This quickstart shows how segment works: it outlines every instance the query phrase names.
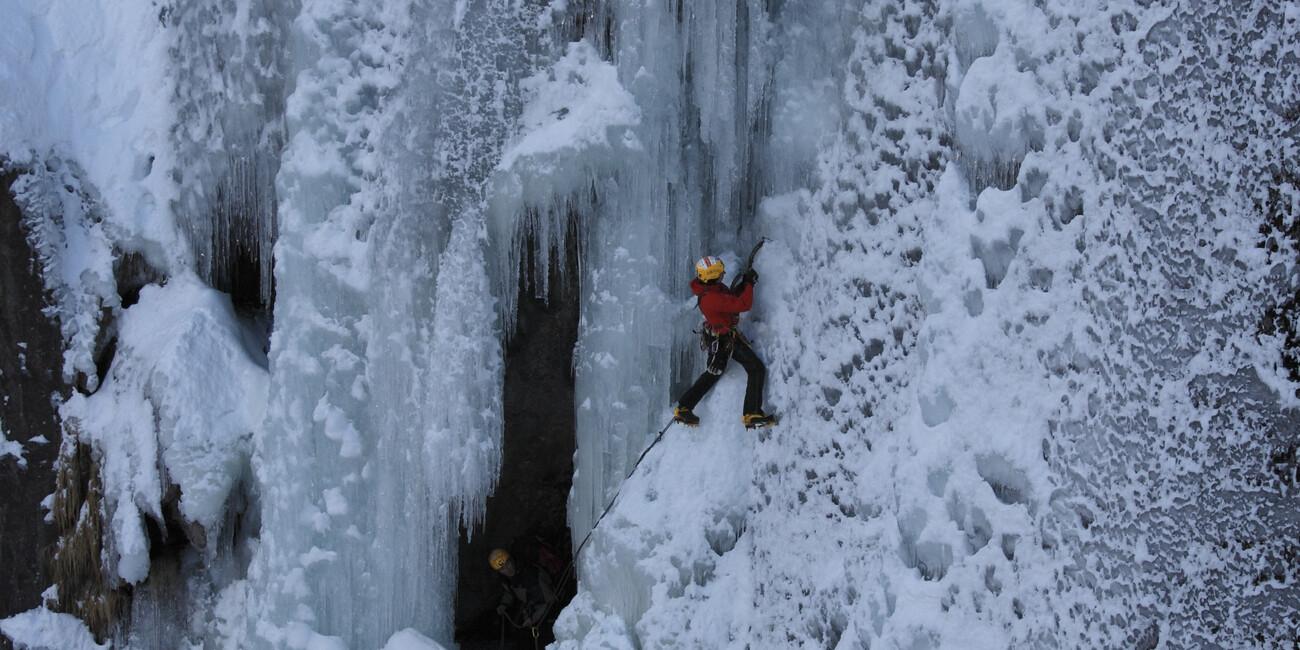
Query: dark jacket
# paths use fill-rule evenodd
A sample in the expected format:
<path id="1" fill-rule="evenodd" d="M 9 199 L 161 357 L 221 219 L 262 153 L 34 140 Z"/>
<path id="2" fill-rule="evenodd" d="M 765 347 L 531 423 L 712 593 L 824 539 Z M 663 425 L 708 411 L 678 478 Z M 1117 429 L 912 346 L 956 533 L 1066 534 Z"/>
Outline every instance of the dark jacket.
<path id="1" fill-rule="evenodd" d="M 545 571 L 531 563 L 520 566 L 513 577 L 499 576 L 504 591 L 501 602 L 516 625 L 529 626 L 538 624 L 549 603 L 555 600 L 555 595 L 551 585 L 551 578 Z"/>

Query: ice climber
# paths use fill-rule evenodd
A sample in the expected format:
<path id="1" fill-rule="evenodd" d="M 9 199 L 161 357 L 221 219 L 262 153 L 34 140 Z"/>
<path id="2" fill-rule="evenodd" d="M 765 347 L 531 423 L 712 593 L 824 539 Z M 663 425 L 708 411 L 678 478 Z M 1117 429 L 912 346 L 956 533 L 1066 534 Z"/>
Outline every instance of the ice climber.
<path id="1" fill-rule="evenodd" d="M 721 281 L 725 271 L 724 263 L 716 257 L 706 255 L 696 263 L 697 278 L 690 282 L 691 291 L 698 297 L 698 306 L 706 321 L 703 326 L 701 347 L 708 353 L 708 364 L 706 369 L 680 399 L 674 413 L 674 420 L 688 426 L 698 426 L 700 420 L 692 410 L 720 378 L 726 367 L 729 359 L 734 358 L 746 370 L 748 377 L 743 406 L 742 422 L 746 428 L 766 427 L 775 423 L 775 416 L 763 413 L 762 404 L 766 368 L 737 327 L 740 313 L 750 310 L 753 302 L 753 289 L 758 277 L 752 267 L 744 272 L 737 287 L 729 287 Z"/>
<path id="2" fill-rule="evenodd" d="M 508 618 L 515 627 L 525 628 L 538 627 L 546 616 L 549 606 L 558 598 L 552 587 L 552 578 L 541 566 L 530 563 L 519 566 L 509 552 L 499 548 L 493 550 L 489 555 L 489 564 L 496 570 L 504 592 L 496 611 L 498 615 Z"/>

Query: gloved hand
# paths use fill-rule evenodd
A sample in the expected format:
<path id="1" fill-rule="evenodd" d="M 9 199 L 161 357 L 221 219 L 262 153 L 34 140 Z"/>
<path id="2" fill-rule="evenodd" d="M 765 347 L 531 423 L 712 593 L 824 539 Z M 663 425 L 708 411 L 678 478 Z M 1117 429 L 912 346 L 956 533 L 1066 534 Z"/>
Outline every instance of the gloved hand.
<path id="1" fill-rule="evenodd" d="M 756 285 L 758 277 L 757 271 L 751 268 L 744 273 L 743 278 L 745 282 L 752 285 Z"/>
<path id="2" fill-rule="evenodd" d="M 507 611 L 506 605 L 502 604 L 497 607 L 496 611 L 499 616 L 505 616 Z"/>

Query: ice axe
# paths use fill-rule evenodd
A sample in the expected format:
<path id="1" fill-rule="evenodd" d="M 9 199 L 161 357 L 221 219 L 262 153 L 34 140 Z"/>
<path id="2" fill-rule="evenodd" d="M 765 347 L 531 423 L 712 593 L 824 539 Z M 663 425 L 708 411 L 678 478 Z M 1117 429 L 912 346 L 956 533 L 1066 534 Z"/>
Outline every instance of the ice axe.
<path id="1" fill-rule="evenodd" d="M 738 290 L 743 280 L 744 276 L 752 270 L 756 254 L 769 238 L 762 237 L 759 242 L 755 245 L 748 257 L 746 265 L 743 271 L 733 279 L 730 289 L 733 293 Z"/>

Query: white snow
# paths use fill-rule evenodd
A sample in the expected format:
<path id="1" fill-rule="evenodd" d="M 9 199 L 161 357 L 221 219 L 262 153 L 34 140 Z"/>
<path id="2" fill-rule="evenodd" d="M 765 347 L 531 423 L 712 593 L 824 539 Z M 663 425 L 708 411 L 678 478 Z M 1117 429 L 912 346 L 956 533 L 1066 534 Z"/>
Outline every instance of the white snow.
<path id="1" fill-rule="evenodd" d="M 1030 149 L 1041 147 L 1046 118 L 1043 111 L 1044 98 L 1039 95 L 1036 81 L 1031 73 L 1018 71 L 1008 48 L 1001 48 L 994 55 L 978 58 L 966 72 L 958 89 L 955 110 L 956 138 L 963 152 L 986 161 L 1021 160 Z"/>
<path id="2" fill-rule="evenodd" d="M 3 426 L 3 422 L 0 422 L 0 458 L 11 456 L 16 459 L 16 463 L 19 467 L 26 468 L 27 464 L 23 445 L 19 442 L 9 440 Z"/>
<path id="3" fill-rule="evenodd" d="M 1135 192 L 1123 179 L 1107 179 L 1080 143 L 1129 120 L 1073 84 L 1120 56 L 1121 38 L 1107 42 L 1104 29 L 1134 7 L 1099 14 L 1012 2 L 943 4 L 939 16 L 955 16 L 956 56 L 948 60 L 947 99 L 908 77 L 925 69 L 925 48 L 945 49 L 928 30 L 937 16 L 918 8 L 920 30 L 907 26 L 909 10 L 877 23 L 866 8 L 861 32 L 852 21 L 819 26 L 830 34 L 807 36 L 834 43 L 846 29 L 858 47 L 843 74 L 848 116 L 839 141 L 823 151 L 821 186 L 766 202 L 759 223 L 778 239 L 763 250 L 755 312 L 741 323 L 770 365 L 768 400 L 786 418 L 756 442 L 733 422 L 741 378 L 728 376 L 702 404 L 703 433 L 670 431 L 693 438 L 688 450 L 655 449 L 645 475 L 634 476 L 584 552 L 580 593 L 556 625 L 560 648 L 661 646 L 684 647 L 1009 647 L 1058 643 L 1109 646 L 1139 644 L 1141 635 L 1095 624 L 1108 615 L 1145 631 L 1164 617 L 1201 617 L 1205 610 L 1151 604 L 1159 614 L 1133 614 L 1116 594 L 1149 594 L 1186 567 L 1159 568 L 1153 548 L 1195 546 L 1175 524 L 1159 539 L 1140 532 L 1148 501 L 1127 468 L 1132 447 L 1106 448 L 1120 440 L 1161 440 L 1162 431 L 1177 432 L 1184 417 L 1158 404 L 1179 401 L 1191 378 L 1180 362 L 1108 348 L 1119 340 L 1138 347 L 1142 333 L 1118 333 L 1146 320 L 1148 336 L 1167 317 L 1158 309 L 1124 315 L 1099 298 L 1129 284 L 1163 296 L 1165 268 L 1140 226 L 1148 216 L 1107 198 Z M 1246 303 L 1224 302 L 1223 282 L 1245 293 L 1259 267 L 1245 264 L 1232 271 L 1220 267 L 1193 290 L 1216 298 L 1196 303 L 1223 314 L 1241 313 Z M 739 540 L 705 548 L 684 542 L 719 525 L 710 508 L 738 514 Z M 1230 374 L 1253 365 L 1252 343 L 1212 361 L 1197 351 L 1199 372 Z M 933 154 L 944 119 L 952 120 L 959 152 L 945 165 L 907 168 Z M 745 466 L 747 493 L 720 489 L 714 482 Z M 671 497 L 635 498 L 660 481 L 688 484 Z M 1135 273 L 1112 278 L 1093 273 L 1131 255 Z M 1145 638 L 1176 644 L 1198 636 L 1161 627 Z M 1106 409 L 1143 411 L 1150 424 L 1107 419 Z M 1182 173 L 1213 179 L 1209 161 L 1191 160 Z M 1222 571 L 1224 558 L 1203 556 L 1198 571 Z M 1082 55 L 1073 46 L 1075 28 L 1092 39 Z M 692 473 L 693 459 L 711 463 L 707 480 Z M 1263 606 L 1294 613 L 1289 595 Z M 1230 217 L 1215 222 L 1215 230 L 1235 230 L 1242 223 Z M 1096 585 L 1092 566 L 1110 572 L 1106 588 Z M 1221 422 L 1215 435 L 1248 443 Z M 1175 211 L 1170 223 L 1198 216 Z"/>
<path id="4" fill-rule="evenodd" d="M 0 101 L 0 154 L 17 164 L 30 164 L 54 156 L 75 162 L 110 216 L 119 240 L 150 256 L 156 265 L 165 266 L 188 255 L 178 238 L 169 203 L 175 196 L 167 145 L 168 131 L 174 122 L 174 109 L 169 100 L 167 78 L 168 42 L 154 6 L 36 0 L 14 4 L 2 30 L 5 66 L 0 67 L 0 82 L 9 90 Z"/>
<path id="5" fill-rule="evenodd" d="M 99 391 L 92 395 L 74 394 L 62 407 L 61 416 L 75 425 L 100 454 L 118 556 L 118 573 L 125 582 L 143 581 L 148 571 L 148 545 L 141 516 L 162 520 L 161 502 L 167 483 L 181 488 L 180 511 L 186 519 L 203 527 L 211 537 L 217 534 L 231 489 L 248 462 L 251 436 L 265 416 L 267 375 L 261 350 L 251 347 L 250 336 L 241 326 L 227 297 L 202 285 L 194 276 L 179 275 L 165 285 L 144 287 L 138 303 L 123 311 L 119 325 L 118 346 L 112 369 Z"/>
<path id="6" fill-rule="evenodd" d="M 171 485 L 200 561 L 184 563 L 186 592 L 154 632 L 186 647 L 454 648 L 458 538 L 479 521 L 501 476 L 505 339 L 514 324 L 522 259 L 535 258 L 531 287 L 546 297 L 553 271 L 575 289 L 581 315 L 573 357 L 577 449 L 567 515 L 575 544 L 592 534 L 578 559 L 578 594 L 556 621 L 556 648 L 742 648 L 1271 647 L 1300 636 L 1295 574 L 1297 399 L 1283 333 L 1260 334 L 1263 315 L 1300 287 L 1295 254 L 1294 107 L 1300 95 L 1296 8 L 1278 0 L 1206 11 L 1199 5 L 1006 0 L 844 3 L 523 3 L 501 0 L 112 3 L 94 0 L 8 2 L 0 49 L 0 165 L 19 174 L 15 186 L 66 343 L 64 376 L 76 389 L 60 413 L 94 449 L 104 480 L 108 570 L 147 608 L 153 567 L 147 521 L 162 522 Z M 739 422 L 744 373 L 734 367 L 699 406 L 702 428 L 672 427 L 630 478 L 627 474 L 703 364 L 692 329 L 700 319 L 686 285 L 699 255 L 722 255 L 732 273 L 761 235 L 755 308 L 740 323 L 768 368 L 765 406 L 783 416 L 777 428 L 747 432 Z M 40 608 L 0 623 L 20 647 L 97 647 L 82 624 Z M 270 340 L 217 289 L 241 247 L 259 272 Z M 0 457 L 23 457 L 22 446 L 0 436 Z"/>
<path id="7" fill-rule="evenodd" d="M 106 650 L 113 647 L 111 643 L 97 644 L 84 622 L 70 614 L 57 613 L 42 607 L 38 608 L 0 620 L 0 631 L 20 650 Z"/>
<path id="8" fill-rule="evenodd" d="M 548 69 L 519 83 L 525 104 L 520 119 L 521 136 L 502 155 L 498 168 L 511 169 L 524 158 L 540 159 L 545 154 L 561 149 L 579 150 L 582 160 L 598 160 L 599 156 L 583 149 L 611 146 L 614 141 L 633 151 L 641 147 L 632 129 L 640 120 L 640 112 L 633 98 L 621 85 L 617 77 L 617 68 L 601 59 L 593 46 L 585 40 L 569 44 L 565 55 Z M 556 170 L 544 168 L 530 173 L 543 177 L 557 176 Z"/>
<path id="9" fill-rule="evenodd" d="M 381 650 L 445 650 L 445 647 L 413 629 L 407 628 L 393 634 Z"/>

